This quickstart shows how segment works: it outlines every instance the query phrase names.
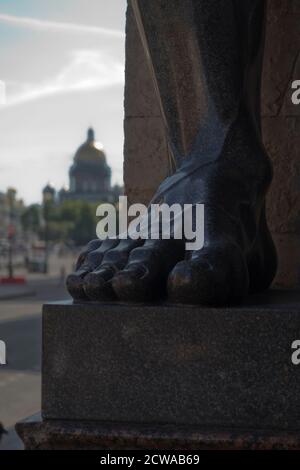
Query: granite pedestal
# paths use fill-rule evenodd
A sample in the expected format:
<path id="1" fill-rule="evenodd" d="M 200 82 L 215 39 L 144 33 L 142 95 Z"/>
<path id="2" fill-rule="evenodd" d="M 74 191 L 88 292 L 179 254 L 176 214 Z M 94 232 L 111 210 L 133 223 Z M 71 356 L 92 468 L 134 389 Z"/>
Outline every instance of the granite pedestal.
<path id="1" fill-rule="evenodd" d="M 291 347 L 294 340 L 300 339 L 300 294 L 296 292 L 273 292 L 261 296 L 252 297 L 246 305 L 227 308 L 204 308 L 193 306 L 120 304 L 116 303 L 57 303 L 45 305 L 43 313 L 43 351 L 42 418 L 17 424 L 17 429 L 27 448 L 95 448 L 99 449 L 166 448 L 300 448 L 300 366 L 294 365 L 291 358 L 294 351 Z"/>

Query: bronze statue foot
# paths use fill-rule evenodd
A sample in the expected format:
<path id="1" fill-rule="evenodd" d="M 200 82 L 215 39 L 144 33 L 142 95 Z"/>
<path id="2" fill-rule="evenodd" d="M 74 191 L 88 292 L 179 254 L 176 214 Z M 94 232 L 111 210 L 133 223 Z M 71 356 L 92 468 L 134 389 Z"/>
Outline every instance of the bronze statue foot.
<path id="1" fill-rule="evenodd" d="M 271 168 L 264 150 L 249 130 L 238 125 L 231 133 L 218 159 L 211 163 L 198 166 L 199 159 L 186 161 L 179 170 L 162 184 L 152 203 L 182 204 L 193 204 L 202 203 L 205 207 L 205 229 L 204 248 L 194 251 L 185 251 L 185 240 L 105 240 L 95 249 L 94 241 L 81 258 L 77 271 L 68 277 L 67 286 L 74 299 L 86 299 L 97 300 L 116 299 L 140 302 L 166 298 L 172 302 L 212 305 L 224 305 L 238 302 L 250 292 L 257 292 L 267 288 L 272 281 L 276 270 L 276 253 L 265 219 L 265 195 L 271 179 Z"/>

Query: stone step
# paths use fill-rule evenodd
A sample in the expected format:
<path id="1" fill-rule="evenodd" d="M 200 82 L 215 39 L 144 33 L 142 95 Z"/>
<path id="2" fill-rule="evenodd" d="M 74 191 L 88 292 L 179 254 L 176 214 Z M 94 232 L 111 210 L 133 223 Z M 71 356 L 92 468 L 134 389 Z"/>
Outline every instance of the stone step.
<path id="1" fill-rule="evenodd" d="M 188 426 L 170 425 L 150 425 L 130 423 L 106 423 L 94 421 L 48 420 L 42 420 L 39 414 L 17 423 L 16 430 L 23 442 L 26 450 L 110 450 L 153 450 L 157 451 L 178 450 L 279 450 L 300 450 L 300 436 L 298 432 L 233 429 L 208 429 Z"/>
<path id="2" fill-rule="evenodd" d="M 267 294 L 251 297 L 246 305 L 227 308 L 208 308 L 184 305 L 153 304 L 149 305 L 113 303 L 57 303 L 44 305 L 43 314 L 43 364 L 42 415 L 45 420 L 81 420 L 137 424 L 183 426 L 219 429 L 266 429 L 291 431 L 300 429 L 300 367 L 292 363 L 292 343 L 300 337 L 300 292 L 271 291 Z"/>

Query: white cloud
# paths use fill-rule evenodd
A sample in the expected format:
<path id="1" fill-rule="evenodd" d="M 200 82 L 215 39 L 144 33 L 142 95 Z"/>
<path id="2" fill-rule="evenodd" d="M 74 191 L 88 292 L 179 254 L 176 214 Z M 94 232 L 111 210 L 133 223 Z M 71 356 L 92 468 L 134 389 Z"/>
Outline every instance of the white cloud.
<path id="1" fill-rule="evenodd" d="M 56 22 L 44 20 L 33 18 L 10 15 L 4 14 L 0 14 L 0 22 L 14 25 L 31 29 L 38 30 L 53 32 L 69 32 L 71 33 L 104 35 L 117 38 L 124 39 L 125 35 L 122 31 L 106 28 L 101 27 L 78 24 L 60 22 Z"/>
<path id="2" fill-rule="evenodd" d="M 0 108 L 3 109 L 30 101 L 56 94 L 87 90 L 93 90 L 102 89 L 112 85 L 123 84 L 124 80 L 124 65 L 109 55 L 101 51 L 93 50 L 77 50 L 71 52 L 69 63 L 55 76 L 51 79 L 37 84 L 13 84 L 14 92 L 10 93 L 10 83 L 7 84 L 7 89 L 6 104 Z"/>

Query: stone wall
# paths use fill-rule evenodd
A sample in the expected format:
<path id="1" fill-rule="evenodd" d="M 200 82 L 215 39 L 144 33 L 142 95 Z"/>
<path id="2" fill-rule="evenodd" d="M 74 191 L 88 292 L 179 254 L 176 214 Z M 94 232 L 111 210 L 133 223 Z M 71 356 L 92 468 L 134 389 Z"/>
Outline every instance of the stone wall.
<path id="1" fill-rule="evenodd" d="M 262 107 L 264 142 L 273 163 L 274 173 L 273 183 L 268 198 L 268 217 L 279 254 L 279 268 L 276 282 L 284 287 L 293 286 L 299 286 L 300 280 L 300 157 L 300 106 L 293 105 L 291 101 L 291 82 L 300 78 L 300 0 L 269 0 L 266 45 L 263 84 Z"/>
<path id="2" fill-rule="evenodd" d="M 300 106 L 291 105 L 291 80 L 300 79 L 300 0 L 268 0 L 268 16 L 262 99 L 262 113 L 264 141 L 274 166 L 274 177 L 268 200 L 268 218 L 279 255 L 279 267 L 277 276 L 274 284 L 283 287 L 295 287 L 300 285 L 300 161 L 299 153 L 300 147 Z M 127 14 L 126 49 L 125 119 L 124 172 L 125 188 L 130 202 L 149 202 L 161 180 L 168 174 L 168 149 L 157 100 L 134 19 L 130 7 Z"/>

